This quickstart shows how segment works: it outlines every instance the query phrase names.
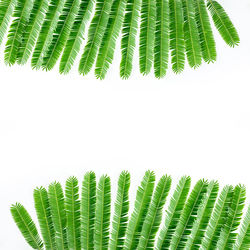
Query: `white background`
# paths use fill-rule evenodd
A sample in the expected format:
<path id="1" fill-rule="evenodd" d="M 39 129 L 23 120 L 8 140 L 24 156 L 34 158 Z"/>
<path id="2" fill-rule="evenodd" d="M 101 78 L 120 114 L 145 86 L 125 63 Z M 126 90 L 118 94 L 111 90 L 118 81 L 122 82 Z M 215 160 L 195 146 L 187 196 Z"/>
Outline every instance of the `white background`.
<path id="1" fill-rule="evenodd" d="M 119 79 L 120 50 L 116 50 L 115 60 L 105 81 L 94 80 L 93 72 L 86 77 L 79 76 L 75 67 L 69 75 L 61 76 L 56 68 L 50 72 L 32 71 L 29 65 L 23 67 L 15 66 L 10 68 L 4 65 L 3 58 L 4 45 L 1 46 L 0 79 L 0 164 L 1 168 L 0 181 L 0 215 L 1 227 L 0 250 L 29 249 L 13 222 L 9 210 L 10 205 L 18 201 L 25 205 L 35 219 L 32 192 L 36 186 L 46 185 L 55 180 L 64 182 L 68 176 L 75 175 L 81 180 L 86 170 L 95 170 L 98 176 L 105 173 L 112 177 L 114 193 L 119 172 L 126 169 L 131 171 L 132 177 L 131 191 L 138 186 L 145 170 L 150 169 L 155 171 L 158 178 L 164 172 L 172 176 L 174 186 L 181 175 L 191 175 L 194 184 L 199 178 L 215 179 L 220 181 L 221 185 L 242 183 L 246 185 L 248 193 L 248 203 L 250 195 L 249 173 L 250 161 L 250 41 L 249 23 L 250 2 L 246 0 L 236 1 L 221 1 L 238 29 L 241 39 L 241 45 L 234 49 L 227 47 L 215 30 L 215 36 L 217 44 L 218 58 L 216 63 L 208 65 L 203 64 L 200 68 L 194 71 L 187 66 L 183 74 L 175 75 L 169 70 L 166 79 L 156 80 L 153 75 L 145 77 L 139 75 L 137 61 L 131 78 L 127 81 Z M 132 201 L 135 195 L 131 193 Z"/>

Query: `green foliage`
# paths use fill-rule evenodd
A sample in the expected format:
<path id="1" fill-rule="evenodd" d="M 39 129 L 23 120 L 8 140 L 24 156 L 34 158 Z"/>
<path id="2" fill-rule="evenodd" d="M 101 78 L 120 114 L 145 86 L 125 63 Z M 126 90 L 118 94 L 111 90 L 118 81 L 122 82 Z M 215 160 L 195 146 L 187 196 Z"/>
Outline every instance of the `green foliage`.
<path id="1" fill-rule="evenodd" d="M 109 177 L 105 175 L 101 176 L 96 189 L 96 177 L 94 172 L 87 172 L 84 176 L 81 192 L 81 197 L 79 197 L 79 190 L 78 181 L 74 176 L 67 179 L 64 193 L 61 185 L 57 182 L 50 184 L 47 191 L 44 187 L 34 189 L 35 208 L 43 241 L 41 239 L 32 218 L 21 204 L 17 203 L 11 206 L 11 212 L 14 220 L 28 244 L 34 249 L 84 249 L 89 250 L 100 249 L 141 249 L 172 249 L 222 249 L 249 250 L 250 224 L 250 208 L 246 211 L 244 219 L 242 218 L 246 195 L 246 188 L 240 184 L 234 188 L 230 186 L 224 186 L 218 198 L 219 186 L 217 181 L 198 180 L 189 195 L 191 183 L 190 177 L 182 177 L 174 191 L 167 208 L 165 219 L 157 240 L 156 236 L 161 224 L 164 208 L 171 185 L 171 178 L 166 175 L 162 176 L 154 189 L 155 175 L 151 170 L 146 172 L 137 191 L 133 210 L 131 216 L 128 215 L 129 209 L 129 198 L 130 176 L 129 172 L 123 171 L 118 179 L 117 195 L 114 204 L 114 212 L 112 220 L 112 227 L 110 231 L 111 201 L 111 182 Z"/>

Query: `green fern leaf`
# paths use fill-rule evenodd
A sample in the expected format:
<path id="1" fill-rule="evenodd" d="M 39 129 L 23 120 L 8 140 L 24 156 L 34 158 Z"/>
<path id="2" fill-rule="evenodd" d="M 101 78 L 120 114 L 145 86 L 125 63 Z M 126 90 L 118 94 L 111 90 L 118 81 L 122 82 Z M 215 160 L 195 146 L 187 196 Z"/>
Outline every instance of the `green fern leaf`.
<path id="1" fill-rule="evenodd" d="M 70 33 L 73 24 L 76 16 L 79 10 L 80 4 L 80 0 L 66 0 L 62 13 L 59 18 L 58 24 L 54 34 L 53 33 L 53 38 L 51 43 L 46 54 L 46 56 L 43 61 L 43 69 L 47 70 L 51 70 L 55 65 L 61 53 L 64 48 Z"/>
<path id="2" fill-rule="evenodd" d="M 184 70 L 185 58 L 185 52 L 184 33 L 184 29 L 183 31 L 184 26 L 184 22 L 182 4 L 181 0 L 169 0 L 170 16 L 170 45 L 171 53 L 172 69 L 175 73 L 179 73 L 183 71 Z"/>
<path id="3" fill-rule="evenodd" d="M 18 50 L 20 45 L 22 41 L 24 31 L 29 19 L 31 11 L 33 4 L 33 0 L 18 0 L 15 8 L 13 17 L 15 18 L 12 23 L 9 30 L 8 34 L 8 38 L 5 49 L 4 53 L 4 57 L 5 63 L 9 65 L 13 65 L 16 62 Z"/>
<path id="4" fill-rule="evenodd" d="M 175 234 L 173 236 L 170 245 L 170 249 L 183 249 L 187 240 L 191 233 L 191 229 L 195 220 L 195 218 L 197 215 L 198 209 L 206 193 L 208 184 L 207 181 L 201 180 L 197 182 L 197 183 L 193 189 L 187 201 L 183 210 L 176 228 Z"/>
<path id="5" fill-rule="evenodd" d="M 138 21 L 140 13 L 141 4 L 141 0 L 128 0 L 127 3 L 122 32 L 121 49 L 121 57 L 122 55 L 120 66 L 120 74 L 121 78 L 126 79 L 128 79 L 131 73 L 134 53 L 135 48 L 136 44 L 136 38 L 138 25 Z"/>
<path id="6" fill-rule="evenodd" d="M 45 57 L 49 47 L 52 41 L 53 37 L 59 18 L 59 17 L 62 12 L 65 0 L 51 0 L 45 19 L 45 20 L 42 26 L 33 54 L 31 64 L 33 69 L 34 68 L 38 69 L 42 66 L 43 60 L 44 56 Z"/>
<path id="7" fill-rule="evenodd" d="M 183 5 L 184 17 L 184 34 L 186 51 L 187 57 L 190 67 L 195 68 L 199 67 L 201 65 L 202 61 L 202 56 L 198 30 L 195 18 L 195 14 L 193 0 L 182 0 Z"/>
<path id="8" fill-rule="evenodd" d="M 214 62 L 216 59 L 216 50 L 215 43 L 212 30 L 210 23 L 209 18 L 204 0 L 193 0 L 194 2 L 196 16 L 196 20 L 199 33 L 201 49 L 202 51 L 202 56 L 205 62 L 210 63 L 210 62 Z"/>
<path id="9" fill-rule="evenodd" d="M 246 197 L 246 190 L 244 186 L 239 185 L 234 188 L 234 192 L 231 205 L 229 209 L 228 217 L 224 227 L 223 228 L 220 234 L 219 240 L 217 244 L 217 248 L 220 249 L 232 249 L 236 239 L 237 234 L 235 232 L 238 228 L 243 212 L 244 204 Z"/>
<path id="10" fill-rule="evenodd" d="M 139 241 L 138 250 L 150 249 L 154 249 L 154 246 L 155 236 L 159 228 L 161 222 L 162 216 L 162 211 L 163 207 L 165 204 L 167 195 L 168 195 L 171 185 L 171 178 L 165 175 L 160 179 L 160 180 L 157 186 L 156 187 L 153 197 L 148 209 L 147 214 L 144 221 L 141 233 L 141 236 Z"/>
<path id="11" fill-rule="evenodd" d="M 96 180 L 95 173 L 93 172 L 88 172 L 84 175 L 84 179 L 82 183 L 82 187 L 81 208 L 81 236 L 82 248 L 88 250 L 93 250 L 94 248 L 94 224 L 95 218 L 96 196 Z"/>
<path id="12" fill-rule="evenodd" d="M 239 44 L 240 40 L 238 33 L 229 17 L 222 6 L 216 1 L 214 0 L 207 0 L 207 4 L 208 8 L 209 9 L 213 19 L 215 25 L 222 37 L 227 44 L 232 47 L 236 46 Z"/>
<path id="13" fill-rule="evenodd" d="M 65 208 L 63 191 L 61 186 L 60 183 L 56 182 L 51 184 L 50 185 L 48 191 L 49 203 L 50 203 L 52 218 L 53 223 L 55 231 L 55 235 L 56 243 L 57 248 L 61 250 L 68 249 L 67 243 L 66 226 L 67 222 Z"/>
<path id="14" fill-rule="evenodd" d="M 250 248 L 250 206 L 249 206 L 243 221 L 242 224 L 241 228 L 239 233 L 235 244 L 233 248 L 233 250 L 249 250 Z"/>
<path id="15" fill-rule="evenodd" d="M 200 249 L 201 242 L 204 236 L 204 232 L 205 232 L 215 203 L 219 189 L 219 186 L 217 182 L 211 181 L 208 186 L 206 195 L 203 200 L 198 209 L 197 216 L 197 217 L 192 227 L 190 236 L 189 236 L 186 244 L 185 249 L 186 250 Z"/>
<path id="16" fill-rule="evenodd" d="M 127 171 L 123 171 L 120 176 L 118 182 L 118 188 L 116 200 L 115 205 L 113 221 L 112 226 L 112 230 L 109 248 L 111 250 L 118 250 L 123 248 L 124 242 L 124 238 L 126 231 L 128 219 L 129 203 L 129 195 L 130 179 L 130 175 Z"/>
<path id="17" fill-rule="evenodd" d="M 104 79 L 109 67 L 113 60 L 116 42 L 117 39 L 121 30 L 122 25 L 125 11 L 126 4 L 127 0 L 114 0 L 111 10 L 110 16 L 102 42 L 97 59 L 95 73 L 96 77 L 100 79 Z"/>
<path id="18" fill-rule="evenodd" d="M 170 201 L 169 207 L 168 208 L 164 226 L 160 232 L 156 248 L 157 250 L 164 249 L 169 249 L 171 239 L 175 232 L 175 230 L 179 220 L 188 195 L 191 183 L 191 178 L 185 176 L 180 179 L 180 180 L 174 192 L 173 196 Z"/>
<path id="19" fill-rule="evenodd" d="M 17 226 L 27 242 L 33 249 L 39 249 L 39 250 L 43 248 L 43 245 L 35 225 L 32 219 L 26 210 L 21 204 L 17 203 L 14 205 L 12 205 L 11 209 L 11 213 L 14 220 Z"/>
<path id="20" fill-rule="evenodd" d="M 55 242 L 55 233 L 52 220 L 49 202 L 48 198 L 48 194 L 45 188 L 41 187 L 34 190 L 34 200 L 36 212 L 40 228 L 41 233 L 43 238 L 45 248 L 48 249 L 52 249 L 50 250 L 56 249 Z"/>
<path id="21" fill-rule="evenodd" d="M 150 202 L 154 187 L 155 178 L 155 174 L 151 171 L 147 171 L 144 176 L 140 186 L 137 191 L 135 203 L 133 212 L 129 221 L 126 233 L 126 237 L 124 245 L 124 249 L 128 250 L 128 249 L 132 250 L 136 248 L 139 242 L 141 230 L 142 230 L 142 227 Z"/>
<path id="22" fill-rule="evenodd" d="M 140 72 L 144 75 L 145 75 L 149 73 L 151 69 L 153 61 L 154 49 L 155 33 L 156 11 L 156 4 L 155 0 L 142 0 L 141 15 L 140 37 L 139 57 L 140 67 Z"/>
<path id="23" fill-rule="evenodd" d="M 19 50 L 17 56 L 17 63 L 22 65 L 26 63 L 29 58 L 31 54 L 42 26 L 46 13 L 48 9 L 49 0 L 35 0 L 33 8 L 30 17 L 30 19 L 25 30 L 23 37 L 22 42 L 19 48 Z"/>
<path id="24" fill-rule="evenodd" d="M 66 181 L 65 194 L 65 205 L 67 220 L 67 233 L 68 245 L 69 249 L 80 250 L 81 248 L 81 243 L 80 238 L 81 234 L 80 229 L 80 207 L 79 192 L 78 181 L 75 177 L 71 177 Z"/>
<path id="25" fill-rule="evenodd" d="M 95 61 L 97 53 L 102 41 L 107 24 L 108 24 L 109 16 L 112 4 L 112 0 L 98 0 L 96 5 L 96 9 L 95 14 L 90 25 L 88 33 L 88 41 L 84 49 L 84 52 L 81 58 L 79 68 L 79 72 L 80 74 L 85 75 L 90 71 Z"/>
<path id="26" fill-rule="evenodd" d="M 83 37 L 87 23 L 91 16 L 92 10 L 94 6 L 94 0 L 81 0 L 79 11 L 75 19 L 75 21 L 72 27 L 71 32 L 67 41 L 61 60 L 59 69 L 60 73 L 64 73 L 64 74 L 68 73 L 71 69 L 73 65 L 78 53 L 79 53 L 81 45 L 83 41 Z"/>
<path id="27" fill-rule="evenodd" d="M 0 44 L 1 44 L 8 27 L 10 20 L 16 4 L 16 0 L 1 0 L 0 5 Z"/>
<path id="28" fill-rule="evenodd" d="M 109 237 L 110 212 L 111 194 L 110 195 L 111 190 L 111 186 L 110 179 L 108 176 L 102 176 L 99 181 L 98 186 L 96 198 L 96 208 L 94 234 L 94 238 L 95 250 L 104 250 L 108 249 Z"/>
<path id="29" fill-rule="evenodd" d="M 157 78 L 163 78 L 166 74 L 167 68 L 168 68 L 169 46 L 169 0 L 156 0 L 156 17 L 155 38 L 154 59 L 154 73 Z"/>

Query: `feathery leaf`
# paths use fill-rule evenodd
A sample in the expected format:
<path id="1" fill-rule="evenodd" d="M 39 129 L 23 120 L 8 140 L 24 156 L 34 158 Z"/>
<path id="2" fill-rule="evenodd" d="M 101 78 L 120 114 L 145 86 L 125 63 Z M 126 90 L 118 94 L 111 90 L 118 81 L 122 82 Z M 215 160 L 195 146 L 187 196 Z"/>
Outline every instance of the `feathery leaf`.
<path id="1" fill-rule="evenodd" d="M 110 179 L 108 176 L 102 176 L 99 181 L 97 190 L 96 201 L 96 208 L 94 234 L 94 238 L 95 250 L 104 250 L 108 249 L 109 237 L 110 212 L 111 194 L 110 195 L 111 190 L 111 186 Z"/>
<path id="2" fill-rule="evenodd" d="M 93 250 L 94 248 L 94 224 L 95 218 L 96 196 L 96 180 L 95 173 L 93 172 L 88 172 L 84 175 L 84 179 L 82 183 L 82 187 L 81 208 L 81 236 L 82 248 L 88 250 Z"/>
<path id="3" fill-rule="evenodd" d="M 207 0 L 207 4 L 208 8 L 209 9 L 212 16 L 212 18 L 217 29 L 226 43 L 230 46 L 233 47 L 238 45 L 240 41 L 239 35 L 238 34 L 232 22 L 222 6 L 216 1 L 214 0 Z"/>
<path id="4" fill-rule="evenodd" d="M 162 210 L 164 205 L 171 186 L 171 179 L 168 175 L 164 175 L 160 180 L 156 187 L 153 197 L 148 209 L 147 214 L 144 221 L 141 233 L 141 236 L 139 241 L 138 250 L 150 249 L 154 249 L 154 246 L 155 236 L 159 228 L 161 222 L 162 216 Z"/>
<path id="5" fill-rule="evenodd" d="M 188 195 L 191 183 L 191 178 L 185 176 L 180 179 L 180 180 L 178 184 L 170 201 L 169 207 L 168 207 L 167 211 L 167 215 L 165 220 L 165 224 L 160 232 L 156 248 L 157 250 L 164 249 L 169 249 L 170 242 L 174 233 L 180 217 Z"/>
<path id="6" fill-rule="evenodd" d="M 35 225 L 32 219 L 26 210 L 21 204 L 17 203 L 14 205 L 12 205 L 11 209 L 11 213 L 14 220 L 20 231 L 29 245 L 34 249 L 42 249 L 43 245 Z"/>
<path id="7" fill-rule="evenodd" d="M 109 248 L 111 249 L 109 250 L 118 250 L 123 248 L 124 240 L 124 238 L 126 231 L 128 219 L 129 203 L 129 195 L 130 179 L 130 175 L 127 171 L 123 171 L 120 176 L 118 182 L 118 188 L 116 200 L 115 205 L 113 221 L 112 226 L 112 230 Z"/>
<path id="8" fill-rule="evenodd" d="M 55 233 L 52 220 L 47 190 L 45 188 L 41 187 L 42 188 L 35 188 L 33 196 L 34 196 L 34 200 L 36 212 L 40 228 L 41 233 L 43 238 L 45 248 L 48 249 L 52 249 L 50 250 L 56 249 L 55 242 Z"/>
<path id="9" fill-rule="evenodd" d="M 136 249 L 137 245 L 138 245 L 143 223 L 149 206 L 154 187 L 155 178 L 155 174 L 151 171 L 147 171 L 144 176 L 140 186 L 137 191 L 135 203 L 133 212 L 129 221 L 126 233 L 126 237 L 124 245 L 124 249 L 129 250 Z"/>

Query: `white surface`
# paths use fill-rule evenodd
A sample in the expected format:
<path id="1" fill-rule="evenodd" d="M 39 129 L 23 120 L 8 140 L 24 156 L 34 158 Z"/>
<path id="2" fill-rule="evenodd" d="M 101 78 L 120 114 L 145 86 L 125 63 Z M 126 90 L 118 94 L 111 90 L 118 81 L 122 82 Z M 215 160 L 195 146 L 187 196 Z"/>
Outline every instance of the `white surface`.
<path id="1" fill-rule="evenodd" d="M 146 169 L 155 170 L 157 177 L 164 173 L 171 174 L 175 184 L 179 177 L 186 174 L 193 178 L 193 183 L 200 178 L 218 179 L 222 185 L 242 183 L 246 184 L 249 203 L 250 191 L 249 177 L 250 155 L 250 39 L 249 24 L 250 2 L 246 0 L 237 1 L 227 0 L 223 4 L 240 33 L 241 43 L 238 48 L 232 49 L 226 46 L 215 30 L 218 53 L 218 61 L 210 65 L 203 64 L 196 72 L 186 67 L 185 73 L 175 76 L 169 69 L 167 78 L 156 81 L 153 76 L 144 77 L 139 75 L 137 65 L 129 81 L 120 80 L 118 71 L 120 56 L 118 48 L 116 52 L 115 60 L 105 81 L 94 80 L 93 72 L 86 77 L 78 76 L 77 65 L 69 75 L 61 76 L 56 69 L 49 73 L 32 71 L 29 65 L 23 67 L 15 66 L 11 68 L 5 66 L 3 62 L 3 44 L 1 48 L 0 77 L 0 164 L 1 168 L 0 183 L 0 217 L 1 225 L 0 250 L 29 249 L 10 217 L 9 206 L 17 201 L 21 202 L 35 218 L 32 194 L 33 189 L 37 186 L 49 184 L 52 180 L 65 181 L 68 176 L 75 175 L 81 180 L 85 170 L 95 170 L 98 176 L 105 173 L 111 175 L 113 184 L 116 183 L 119 172 L 124 169 L 130 170 L 132 175 L 131 191 L 136 189 Z M 134 194 L 130 193 L 133 201 Z"/>

